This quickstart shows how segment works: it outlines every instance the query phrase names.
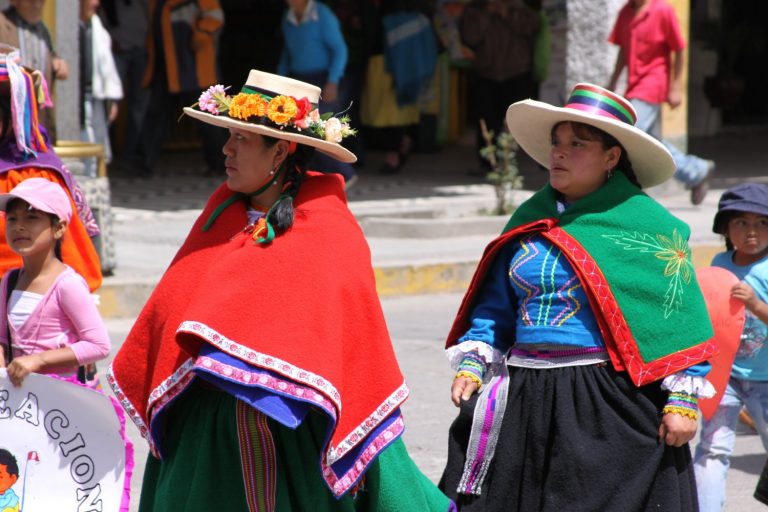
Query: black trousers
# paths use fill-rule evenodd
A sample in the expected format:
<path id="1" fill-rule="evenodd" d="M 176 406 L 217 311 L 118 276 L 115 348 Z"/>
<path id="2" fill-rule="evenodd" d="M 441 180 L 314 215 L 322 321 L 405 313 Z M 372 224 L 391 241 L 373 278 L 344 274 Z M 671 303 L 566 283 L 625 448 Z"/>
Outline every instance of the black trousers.
<path id="1" fill-rule="evenodd" d="M 484 119 L 489 130 L 492 130 L 497 136 L 505 127 L 505 119 L 507 108 L 513 103 L 531 97 L 533 90 L 533 83 L 528 73 L 502 81 L 498 81 L 485 78 L 476 75 L 471 86 L 472 107 L 477 130 L 476 145 L 478 150 L 486 145 L 479 126 L 480 119 Z M 486 161 L 482 159 L 483 165 L 487 165 Z"/>
<path id="2" fill-rule="evenodd" d="M 164 65 L 158 65 L 151 84 L 149 104 L 143 124 L 143 132 L 139 149 L 140 164 L 148 174 L 153 171 L 163 145 L 168 135 L 168 128 L 172 119 L 178 118 L 181 114 L 183 107 L 190 106 L 197 102 L 202 91 L 185 91 L 177 93 L 171 93 L 168 89 L 167 79 L 164 70 Z M 187 122 L 193 122 L 203 145 L 203 156 L 208 170 L 222 174 L 224 170 L 224 157 L 221 149 L 228 139 L 228 133 L 226 129 L 188 118 Z"/>

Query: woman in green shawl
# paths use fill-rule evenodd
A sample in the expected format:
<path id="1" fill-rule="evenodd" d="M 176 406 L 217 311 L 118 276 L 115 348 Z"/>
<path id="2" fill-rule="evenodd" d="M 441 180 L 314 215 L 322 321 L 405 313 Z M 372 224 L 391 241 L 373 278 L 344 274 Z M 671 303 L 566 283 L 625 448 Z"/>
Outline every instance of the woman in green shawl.
<path id="1" fill-rule="evenodd" d="M 457 372 L 450 394 L 461 412 L 450 429 L 448 461 L 440 487 L 462 510 L 631 511 L 649 510 L 684 511 L 697 510 L 696 493 L 688 443 L 697 430 L 697 397 L 711 395 L 706 359 L 713 354 L 712 331 L 690 259 L 687 227 L 641 190 L 668 180 L 675 170 L 672 158 L 661 144 L 634 127 L 636 116 L 628 100 L 591 84 L 576 84 L 564 108 L 528 99 L 511 105 L 507 113 L 507 126 L 524 151 L 549 169 L 549 183 L 518 208 L 501 236 L 488 246 L 446 342 L 448 355 Z"/>

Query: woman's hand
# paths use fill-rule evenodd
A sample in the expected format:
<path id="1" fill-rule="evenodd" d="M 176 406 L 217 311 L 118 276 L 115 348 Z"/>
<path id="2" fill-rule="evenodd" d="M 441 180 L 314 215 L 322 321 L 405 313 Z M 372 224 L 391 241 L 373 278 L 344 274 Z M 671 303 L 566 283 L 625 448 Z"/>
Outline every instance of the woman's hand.
<path id="1" fill-rule="evenodd" d="M 325 86 L 322 91 L 322 100 L 325 102 L 334 102 L 338 97 L 338 85 L 329 81 Z"/>
<path id="2" fill-rule="evenodd" d="M 663 415 L 659 431 L 659 440 L 664 442 L 670 446 L 680 447 L 691 440 L 695 436 L 698 424 L 697 420 L 689 417 L 674 413 L 668 413 Z"/>
<path id="3" fill-rule="evenodd" d="M 7 371 L 10 379 L 14 386 L 18 387 L 22 384 L 24 379 L 31 373 L 36 373 L 45 367 L 45 364 L 42 357 L 38 354 L 33 354 L 14 358 L 8 366 Z"/>
<path id="4" fill-rule="evenodd" d="M 478 384 L 470 378 L 463 376 L 459 376 L 454 381 L 451 388 L 451 397 L 452 401 L 456 407 L 459 407 L 462 400 L 468 400 L 479 388 Z"/>

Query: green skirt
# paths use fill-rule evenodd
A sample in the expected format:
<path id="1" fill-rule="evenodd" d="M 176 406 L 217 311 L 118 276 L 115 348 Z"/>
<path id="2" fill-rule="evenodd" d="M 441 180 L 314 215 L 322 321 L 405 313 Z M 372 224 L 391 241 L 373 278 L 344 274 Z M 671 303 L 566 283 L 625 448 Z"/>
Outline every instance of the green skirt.
<path id="1" fill-rule="evenodd" d="M 376 512 L 399 511 L 448 511 L 453 505 L 416 466 L 400 438 L 383 451 L 366 472 L 364 483 L 355 495 L 348 493 L 338 500 L 334 497 L 322 477 L 319 460 L 328 421 L 321 413 L 312 411 L 297 429 L 292 430 L 264 417 L 226 393 L 194 383 L 190 389 L 174 402 L 167 414 L 163 443 L 165 458 L 161 461 L 150 455 L 147 461 L 141 493 L 140 511 L 207 512 L 211 510 L 240 511 L 248 512 L 270 510 L 281 512 L 296 511 L 369 511 Z M 259 443 L 259 433 L 244 439 L 242 424 L 262 421 L 273 441 L 264 445 Z M 249 463 L 243 464 L 243 457 L 249 457 Z"/>

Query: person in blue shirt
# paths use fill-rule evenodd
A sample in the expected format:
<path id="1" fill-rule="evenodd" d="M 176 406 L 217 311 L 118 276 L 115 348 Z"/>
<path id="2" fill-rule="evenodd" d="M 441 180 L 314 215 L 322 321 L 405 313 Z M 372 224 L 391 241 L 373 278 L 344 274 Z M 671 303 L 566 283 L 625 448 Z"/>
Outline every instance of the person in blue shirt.
<path id="1" fill-rule="evenodd" d="M 281 26 L 284 41 L 284 45 L 277 71 L 279 75 L 290 77 L 322 88 L 320 108 L 321 113 L 331 112 L 338 113 L 347 108 L 346 92 L 341 84 L 348 57 L 348 52 L 338 19 L 328 6 L 314 0 L 286 0 L 288 7 Z M 357 176 L 351 165 L 333 160 L 317 153 L 310 165 L 319 171 L 341 173 L 348 188 Z"/>
<path id="2" fill-rule="evenodd" d="M 717 411 L 711 419 L 703 421 L 700 442 L 696 449 L 694 464 L 701 512 L 722 511 L 725 501 L 725 481 L 735 441 L 737 423 L 740 411 L 745 407 L 754 420 L 755 428 L 761 437 L 764 446 L 768 451 L 768 349 L 764 348 L 768 331 L 768 233 L 768 185 L 755 183 L 743 183 L 723 192 L 714 221 L 713 231 L 724 236 L 727 250 L 713 257 L 712 266 L 725 268 L 735 274 L 741 281 L 731 289 L 731 296 L 743 302 L 746 308 L 746 318 L 739 348 L 733 365 L 729 382 Z"/>

